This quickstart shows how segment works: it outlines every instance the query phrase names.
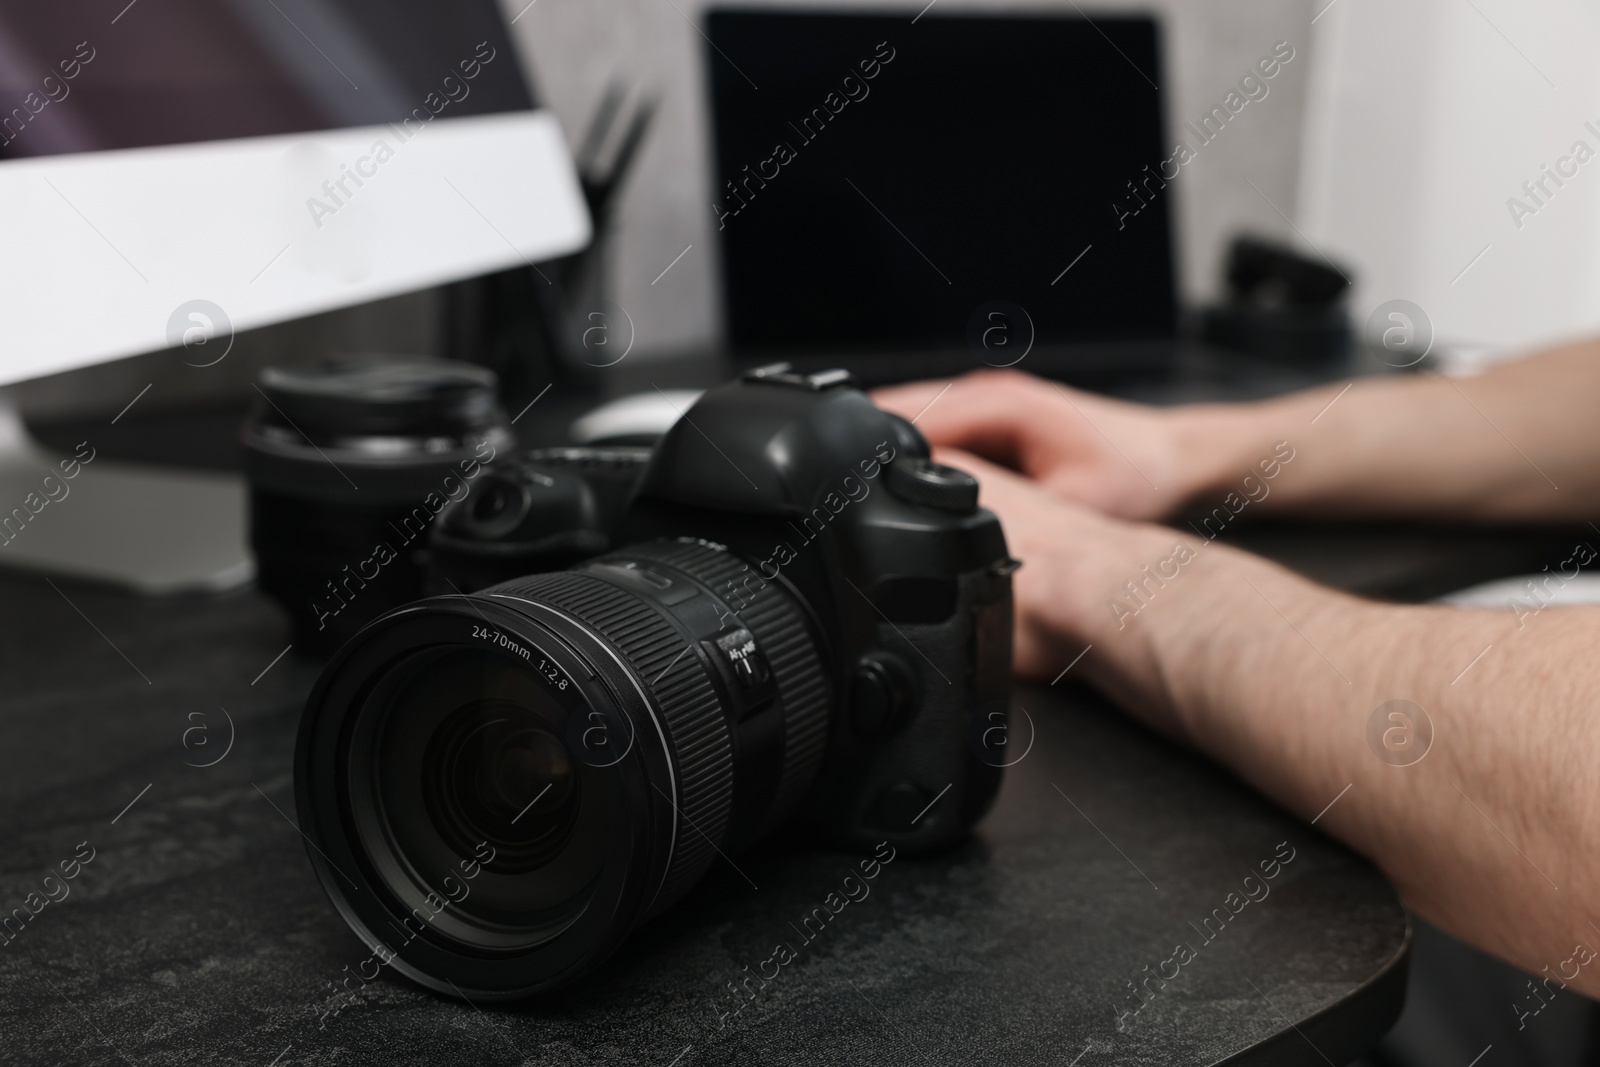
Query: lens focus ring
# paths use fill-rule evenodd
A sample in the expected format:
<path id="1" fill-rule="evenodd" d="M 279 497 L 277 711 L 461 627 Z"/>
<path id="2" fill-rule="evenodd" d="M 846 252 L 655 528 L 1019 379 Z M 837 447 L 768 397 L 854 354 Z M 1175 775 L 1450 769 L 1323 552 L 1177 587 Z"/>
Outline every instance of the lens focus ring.
<path id="1" fill-rule="evenodd" d="M 680 817 L 673 853 L 653 910 L 674 901 L 706 871 L 716 854 L 714 842 L 722 840 L 729 818 L 733 770 L 731 739 L 717 694 L 704 671 L 696 669 L 667 670 L 686 651 L 687 641 L 662 615 L 642 606 L 638 597 L 601 579 L 581 573 L 561 572 L 517 579 L 483 591 L 480 595 L 522 598 L 547 604 L 572 616 L 595 631 L 627 660 L 638 679 L 646 686 L 667 735 L 677 794 L 672 800 Z M 644 724 L 634 723 L 635 732 L 648 728 Z"/>
<path id="2" fill-rule="evenodd" d="M 779 582 L 765 580 L 737 556 L 689 540 L 653 542 L 629 548 L 627 557 L 657 559 L 693 577 L 728 603 L 756 639 L 772 669 L 781 697 L 783 718 L 783 771 L 770 816 L 758 832 L 767 833 L 788 817 L 814 783 L 826 748 L 829 700 L 828 681 L 817 644 L 802 608 Z"/>

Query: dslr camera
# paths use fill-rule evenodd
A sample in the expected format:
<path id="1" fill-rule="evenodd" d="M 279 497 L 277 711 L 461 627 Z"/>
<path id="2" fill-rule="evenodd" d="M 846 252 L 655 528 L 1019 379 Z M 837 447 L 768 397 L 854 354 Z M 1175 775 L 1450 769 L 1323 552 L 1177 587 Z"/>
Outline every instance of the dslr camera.
<path id="1" fill-rule="evenodd" d="M 716 863 L 782 826 L 801 827 L 833 848 L 922 852 L 960 840 L 994 800 L 1003 762 L 989 746 L 1010 702 L 1013 562 L 996 516 L 979 507 L 976 480 L 935 462 L 912 424 L 877 409 L 842 370 L 802 375 L 779 363 L 705 393 L 647 456 L 559 451 L 487 468 L 469 494 L 438 516 L 434 536 L 496 585 L 424 599 L 378 616 L 338 650 L 314 687 L 301 724 L 296 752 L 296 800 L 310 859 L 329 898 L 378 959 L 439 993 L 506 1000 L 558 989 L 594 969 L 635 929 L 682 898 Z M 549 556 L 601 549 L 561 571 L 526 574 L 514 568 Z M 607 508 L 620 470 L 630 482 L 620 504 Z"/>

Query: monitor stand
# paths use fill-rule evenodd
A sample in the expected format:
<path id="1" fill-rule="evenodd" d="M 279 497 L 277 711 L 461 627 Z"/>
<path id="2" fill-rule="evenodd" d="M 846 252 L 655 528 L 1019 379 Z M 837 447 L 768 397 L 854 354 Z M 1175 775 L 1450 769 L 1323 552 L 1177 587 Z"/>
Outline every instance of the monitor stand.
<path id="1" fill-rule="evenodd" d="M 255 572 L 246 537 L 246 486 L 241 476 L 123 463 L 94 453 L 92 441 L 80 448 L 81 456 L 53 455 L 33 441 L 16 410 L 0 398 L 0 567 L 21 568 L 63 578 L 96 581 L 150 596 L 225 590 L 249 583 Z"/>

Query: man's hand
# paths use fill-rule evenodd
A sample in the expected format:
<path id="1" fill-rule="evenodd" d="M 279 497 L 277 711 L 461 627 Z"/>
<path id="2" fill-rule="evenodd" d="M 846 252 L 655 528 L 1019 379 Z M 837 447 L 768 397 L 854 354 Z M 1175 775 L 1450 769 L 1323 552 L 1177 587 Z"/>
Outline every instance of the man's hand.
<path id="1" fill-rule="evenodd" d="M 935 460 L 972 473 L 980 482 L 980 503 L 1001 517 L 1011 555 L 1024 563 L 1014 583 L 1016 611 L 1015 668 L 1022 677 L 1051 681 L 1091 645 L 1095 651 L 1081 660 L 1073 673 L 1117 695 L 1144 720 L 1172 734 L 1170 695 L 1157 685 L 1135 684 L 1154 681 L 1156 674 L 1148 646 L 1126 632 L 1126 615 L 1121 619 L 1106 605 L 1124 595 L 1119 583 L 1143 578 L 1142 568 L 1172 557 L 1180 543 L 1197 557 L 1192 541 L 1163 528 L 1111 518 L 1063 499 L 1011 471 L 958 449 L 936 448 Z"/>
<path id="2" fill-rule="evenodd" d="M 1210 507 L 1279 441 L 1286 441 L 1302 457 L 1257 510 L 1355 518 L 1382 516 L 1490 521 L 1596 520 L 1600 515 L 1600 422 L 1593 415 L 1600 392 L 1600 342 L 1588 341 L 1548 351 L 1460 381 L 1436 375 L 1399 375 L 1340 383 L 1261 401 L 1160 408 L 1111 400 L 1013 371 L 980 371 L 949 381 L 922 382 L 880 390 L 872 395 L 881 406 L 914 421 L 932 444 L 961 448 L 1028 476 L 1063 497 L 1124 518 L 1159 519 L 1197 502 Z"/>
<path id="3" fill-rule="evenodd" d="M 1206 445 L 1189 432 L 1189 409 L 1165 410 L 1098 397 L 1015 371 L 979 371 L 948 382 L 919 382 L 874 391 L 873 399 L 880 407 L 912 420 L 933 444 L 960 448 L 1021 473 L 1066 498 L 1121 517 L 1148 519 L 1170 514 L 1196 490 L 1197 472 L 1203 468 L 1193 450 Z"/>
<path id="4" fill-rule="evenodd" d="M 1417 912 L 1456 935 L 1537 975 L 1595 957 L 1575 953 L 1575 943 L 1600 948 L 1600 917 L 1590 910 L 1600 891 L 1600 801 L 1592 782 L 1600 754 L 1600 721 L 1592 712 L 1600 684 L 1600 608 L 1547 608 L 1526 619 L 1505 611 L 1376 604 L 1323 588 L 1257 557 L 1176 531 L 1102 516 L 965 452 L 938 448 L 936 458 L 978 476 L 982 503 L 1001 517 L 1011 553 L 1024 563 L 1016 578 L 1018 669 L 1030 678 L 1053 679 L 1091 645 L 1070 676 L 1092 682 L 1139 719 L 1228 765 L 1268 796 L 1373 859 Z M 1424 759 L 1398 767 L 1369 739 L 1372 719 L 1392 700 L 1410 701 L 1430 718 L 1434 731 Z M 1554 978 L 1592 996 L 1600 994 L 1600 961 Z"/>

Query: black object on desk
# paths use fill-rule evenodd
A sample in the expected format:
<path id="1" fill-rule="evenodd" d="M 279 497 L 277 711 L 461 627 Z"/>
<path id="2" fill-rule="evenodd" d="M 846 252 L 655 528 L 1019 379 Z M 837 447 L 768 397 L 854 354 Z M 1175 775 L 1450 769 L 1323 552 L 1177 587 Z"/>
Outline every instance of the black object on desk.
<path id="1" fill-rule="evenodd" d="M 423 596 L 422 548 L 433 520 L 449 500 L 464 499 L 484 466 L 513 447 L 512 428 L 498 401 L 496 375 L 480 366 L 438 360 L 349 358 L 300 367 L 267 367 L 260 375 L 255 403 L 241 433 L 250 485 L 249 514 L 250 539 L 257 565 L 257 587 L 275 598 L 290 615 L 293 640 L 302 651 L 328 656 L 375 616 Z"/>
<path id="2" fill-rule="evenodd" d="M 316 668 L 288 654 L 284 619 L 258 594 L 154 601 L 0 574 L 0 647 L 6 650 L 0 744 L 12 770 L 0 783 L 6 820 L 5 908 L 20 907 L 45 873 L 86 841 L 95 851 L 62 901 L 47 904 L 0 948 L 6 1054 L 18 1062 L 311 1063 L 342 1056 L 382 1063 L 919 1063 L 1301 1063 L 1346 1062 L 1385 1030 L 1400 1010 L 1408 923 L 1392 892 L 1366 863 L 1197 758 L 1146 733 L 1065 678 L 1057 687 L 1021 687 L 1013 742 L 1019 755 L 996 807 L 969 844 L 932 859 L 895 858 L 865 881 L 857 857 L 770 844 L 719 865 L 682 905 L 640 932 L 599 974 L 558 999 L 502 1010 L 434 997 L 374 966 L 317 889 L 291 807 L 290 759 L 299 710 Z M 1194 954 L 1168 983 L 1146 977 L 1166 969 L 1180 942 Z M 782 942 L 795 954 L 787 966 L 768 963 Z M 1259 865 L 1282 864 L 1269 881 Z"/>
<path id="3" fill-rule="evenodd" d="M 1226 302 L 1204 309 L 1200 317 L 1200 338 L 1210 345 L 1264 359 L 1325 366 L 1347 358 L 1352 341 L 1351 329 L 1344 301 L 1351 284 L 1348 271 L 1321 257 L 1314 259 L 1280 243 L 1243 235 L 1234 238 L 1229 249 L 1225 275 L 1228 292 Z"/>

